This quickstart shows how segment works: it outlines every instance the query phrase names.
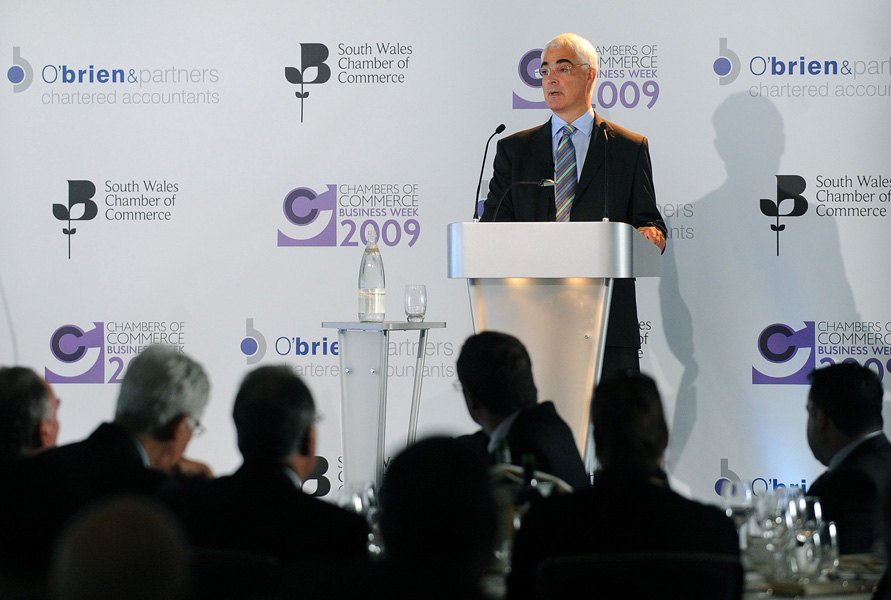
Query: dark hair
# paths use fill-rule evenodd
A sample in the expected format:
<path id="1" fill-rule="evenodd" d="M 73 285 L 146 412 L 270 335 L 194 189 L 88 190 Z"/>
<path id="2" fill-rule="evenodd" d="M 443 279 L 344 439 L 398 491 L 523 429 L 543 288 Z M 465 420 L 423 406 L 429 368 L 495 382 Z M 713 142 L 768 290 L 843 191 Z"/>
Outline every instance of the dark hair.
<path id="1" fill-rule="evenodd" d="M 628 372 L 605 380 L 595 390 L 592 406 L 592 419 L 594 430 L 596 456 L 605 469 L 618 469 L 628 473 L 653 474 L 658 471 L 660 460 L 668 443 L 668 428 L 665 420 L 660 396 L 655 383 L 650 377 L 637 373 Z"/>
<path id="2" fill-rule="evenodd" d="M 249 373 L 242 382 L 235 399 L 233 411 L 233 418 L 236 426 L 239 449 L 246 460 L 251 459 L 279 461 L 296 452 L 308 454 L 308 434 L 315 417 L 315 409 L 312 396 L 307 386 L 289 366 L 262 366 Z"/>
<path id="3" fill-rule="evenodd" d="M 811 371 L 808 377 L 811 385 L 808 397 L 812 405 L 812 409 L 819 408 L 825 411 L 828 417 L 841 432 L 849 436 L 857 436 L 863 433 L 883 426 L 882 410 L 883 390 L 881 381 L 876 373 L 867 367 L 854 363 L 840 363 Z"/>
<path id="4" fill-rule="evenodd" d="M 537 390 L 533 378 L 531 360 L 527 351 L 520 340 L 508 334 L 492 331 L 484 331 L 468 338 L 463 345 L 457 361 L 457 372 L 461 385 L 471 393 L 476 400 L 489 410 L 497 414 L 508 415 L 517 410 L 535 405 L 537 401 Z"/>
<path id="5" fill-rule="evenodd" d="M 47 387 L 39 375 L 29 368 L 16 366 L 0 368 L 0 460 L 10 460 L 18 458 L 23 455 L 24 451 L 38 447 L 38 432 L 41 421 L 49 417 L 51 409 Z"/>
<path id="6" fill-rule="evenodd" d="M 495 507 L 491 492 L 488 471 L 483 458 L 451 438 L 432 437 L 417 442 L 395 457 L 387 469 L 380 494 L 381 513 L 380 527 L 389 558 L 399 562 L 410 562 L 453 567 L 463 573 L 488 564 L 495 533 Z"/>

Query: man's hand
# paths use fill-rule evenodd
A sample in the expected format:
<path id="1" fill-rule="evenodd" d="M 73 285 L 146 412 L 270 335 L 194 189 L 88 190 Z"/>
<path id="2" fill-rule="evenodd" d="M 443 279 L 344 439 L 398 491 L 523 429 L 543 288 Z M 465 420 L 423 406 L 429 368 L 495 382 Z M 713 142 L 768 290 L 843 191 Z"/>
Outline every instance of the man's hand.
<path id="1" fill-rule="evenodd" d="M 212 479 L 214 476 L 212 471 L 207 464 L 197 461 L 181 457 L 173 468 L 172 472 L 175 476 L 187 478 L 206 479 Z"/>
<path id="2" fill-rule="evenodd" d="M 666 240 L 661 230 L 653 226 L 637 228 L 645 237 L 659 248 L 661 252 L 664 252 L 666 244 Z"/>

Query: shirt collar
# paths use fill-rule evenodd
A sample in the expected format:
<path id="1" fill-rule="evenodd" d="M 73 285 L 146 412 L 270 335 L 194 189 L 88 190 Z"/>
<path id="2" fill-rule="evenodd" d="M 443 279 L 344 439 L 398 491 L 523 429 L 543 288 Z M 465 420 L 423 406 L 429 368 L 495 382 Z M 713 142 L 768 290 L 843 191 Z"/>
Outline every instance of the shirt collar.
<path id="1" fill-rule="evenodd" d="M 592 133 L 595 116 L 593 109 L 589 108 L 589 110 L 570 124 L 590 139 Z M 552 133 L 552 137 L 558 136 L 563 128 L 567 123 L 555 114 L 551 117 Z"/>
<path id="2" fill-rule="evenodd" d="M 498 443 L 502 438 L 506 437 L 513 423 L 516 419 L 520 412 L 519 410 L 513 413 L 502 421 L 489 435 L 489 442 L 487 446 L 487 450 L 489 454 L 493 453 L 497 447 Z"/>

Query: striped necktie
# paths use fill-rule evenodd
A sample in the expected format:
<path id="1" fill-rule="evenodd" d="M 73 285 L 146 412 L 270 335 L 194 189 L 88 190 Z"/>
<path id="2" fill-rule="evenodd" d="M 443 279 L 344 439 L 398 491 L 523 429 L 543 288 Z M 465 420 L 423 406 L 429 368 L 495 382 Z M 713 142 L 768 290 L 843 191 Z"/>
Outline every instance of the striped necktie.
<path id="1" fill-rule="evenodd" d="M 555 173 L 556 179 L 556 194 L 555 198 L 556 210 L 556 221 L 568 221 L 576 185 L 576 161 L 575 150 L 570 137 L 577 130 L 569 124 L 562 127 L 563 135 L 559 142 L 557 147 Z"/>

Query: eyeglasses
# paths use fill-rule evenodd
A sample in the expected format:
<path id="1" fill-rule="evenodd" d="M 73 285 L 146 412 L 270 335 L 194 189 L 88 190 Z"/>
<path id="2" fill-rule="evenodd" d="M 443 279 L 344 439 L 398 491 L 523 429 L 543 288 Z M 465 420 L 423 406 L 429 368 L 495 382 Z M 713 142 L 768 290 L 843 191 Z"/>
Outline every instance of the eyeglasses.
<path id="1" fill-rule="evenodd" d="M 189 416 L 187 422 L 189 426 L 192 430 L 192 434 L 194 437 L 198 437 L 202 435 L 206 432 L 206 429 L 197 418 L 193 416 Z"/>
<path id="2" fill-rule="evenodd" d="M 590 67 L 590 65 L 584 63 L 576 65 L 562 63 L 553 68 L 549 67 L 543 67 L 535 70 L 534 73 L 539 77 L 543 78 L 548 76 L 553 72 L 555 76 L 562 77 L 568 76 L 574 68 L 581 67 Z"/>

